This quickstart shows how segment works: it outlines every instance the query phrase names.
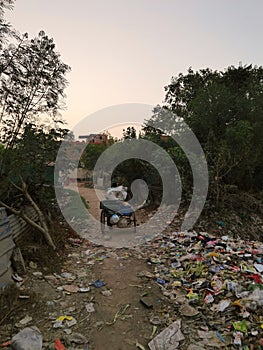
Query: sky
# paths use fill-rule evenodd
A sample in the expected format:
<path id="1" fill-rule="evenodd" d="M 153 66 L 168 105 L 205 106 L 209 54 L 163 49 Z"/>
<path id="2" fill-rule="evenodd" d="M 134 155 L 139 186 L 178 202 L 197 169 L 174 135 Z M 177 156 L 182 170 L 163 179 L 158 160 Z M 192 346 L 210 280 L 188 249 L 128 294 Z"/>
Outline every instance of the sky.
<path id="1" fill-rule="evenodd" d="M 44 30 L 48 36 L 53 37 L 62 60 L 71 66 L 71 71 L 67 76 L 69 84 L 66 90 L 66 100 L 67 110 L 61 112 L 69 127 L 73 128 L 84 118 L 108 107 L 128 103 L 139 103 L 154 106 L 163 102 L 165 94 L 164 88 L 170 81 L 172 76 L 187 72 L 189 66 L 196 70 L 208 67 L 212 69 L 223 70 L 231 65 L 248 64 L 263 65 L 263 49 L 262 42 L 263 24 L 262 20 L 263 0 L 88 0 L 55 0 L 51 1 L 41 0 L 16 0 L 14 10 L 5 16 L 20 33 L 28 32 L 30 36 L 36 36 L 40 30 Z M 104 126 L 115 124 L 114 115 L 110 115 Z M 90 130 L 81 130 L 87 134 L 94 132 L 94 125 L 89 125 Z"/>

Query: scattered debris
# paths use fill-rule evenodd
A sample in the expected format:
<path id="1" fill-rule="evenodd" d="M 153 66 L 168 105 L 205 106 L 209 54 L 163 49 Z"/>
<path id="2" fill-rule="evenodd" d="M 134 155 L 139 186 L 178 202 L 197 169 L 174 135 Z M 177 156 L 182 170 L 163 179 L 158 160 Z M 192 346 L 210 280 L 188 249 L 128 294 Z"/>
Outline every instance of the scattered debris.
<path id="1" fill-rule="evenodd" d="M 86 311 L 89 313 L 95 312 L 94 303 L 87 303 L 89 304 L 85 304 Z"/>
<path id="2" fill-rule="evenodd" d="M 82 344 L 86 344 L 88 343 L 88 339 L 86 337 L 79 333 L 74 332 L 74 333 L 71 334 L 69 338 L 69 341 L 72 343 L 80 345 Z"/>
<path id="3" fill-rule="evenodd" d="M 62 286 L 64 291 L 71 293 L 77 293 L 79 291 L 79 287 L 75 285 L 64 285 Z"/>
<path id="4" fill-rule="evenodd" d="M 23 280 L 23 278 L 19 276 L 19 275 L 15 273 L 15 274 L 12 275 L 12 279 L 16 282 L 22 282 Z"/>
<path id="5" fill-rule="evenodd" d="M 27 324 L 32 321 L 32 317 L 31 317 L 27 315 L 28 316 L 26 316 L 22 319 L 19 321 L 19 324 L 23 326 Z"/>
<path id="6" fill-rule="evenodd" d="M 38 267 L 36 263 L 32 261 L 29 262 L 29 267 L 32 269 L 37 269 L 37 267 Z"/>
<path id="7" fill-rule="evenodd" d="M 66 350 L 66 349 L 62 343 L 61 343 L 60 339 L 57 338 L 55 341 L 55 350 Z"/>
<path id="8" fill-rule="evenodd" d="M 41 279 L 43 278 L 43 273 L 38 271 L 37 272 L 33 272 L 33 275 L 38 278 Z"/>
<path id="9" fill-rule="evenodd" d="M 185 233 L 171 232 L 157 235 L 154 240 L 145 244 L 141 249 L 148 258 L 148 264 L 152 264 L 154 271 L 154 278 L 161 287 L 161 292 L 173 303 L 175 310 L 179 312 L 182 318 L 183 326 L 191 329 L 188 342 L 190 349 L 196 347 L 201 349 L 209 346 L 222 347 L 229 343 L 237 345 L 243 344 L 252 345 L 260 338 L 260 328 L 262 323 L 263 289 L 262 265 L 263 243 L 258 241 L 244 241 L 240 239 L 233 239 L 230 235 L 221 237 L 213 237 L 206 233 L 189 232 Z M 191 340 L 197 338 L 204 326 L 209 328 L 204 334 L 209 338 L 204 338 L 198 342 Z M 143 272 L 140 277 L 147 277 Z M 217 329 L 211 333 L 207 332 Z"/>
<path id="10" fill-rule="evenodd" d="M 86 293 L 90 291 L 90 287 L 81 287 L 81 289 L 80 287 L 78 291 L 81 293 Z"/>
<path id="11" fill-rule="evenodd" d="M 152 299 L 148 297 L 142 297 L 140 300 L 141 303 L 147 308 L 152 308 L 153 306 Z"/>
<path id="12" fill-rule="evenodd" d="M 64 316 L 59 316 L 55 321 L 53 324 L 53 328 L 61 328 L 63 324 L 63 322 L 64 320 L 71 321 L 73 320 L 73 317 L 72 316 L 62 315 Z"/>
<path id="13" fill-rule="evenodd" d="M 93 282 L 92 285 L 93 285 L 97 288 L 100 288 L 106 285 L 105 284 L 103 281 L 97 280 Z"/>
<path id="14" fill-rule="evenodd" d="M 130 309 L 130 304 L 125 304 L 127 305 L 123 305 L 117 312 L 114 317 L 113 321 L 112 322 L 108 322 L 105 324 L 109 325 L 113 325 L 118 319 L 126 320 L 124 319 L 131 318 L 131 315 L 125 315 L 125 311 L 126 312 L 129 307 Z"/>
<path id="15" fill-rule="evenodd" d="M 112 294 L 111 290 L 105 290 L 101 292 L 101 294 L 107 297 L 111 296 Z"/>
<path id="16" fill-rule="evenodd" d="M 195 316 L 200 313 L 199 312 L 198 310 L 197 310 L 193 307 L 188 304 L 185 304 L 180 307 L 179 312 L 180 312 L 182 316 L 191 317 Z"/>
<path id="17" fill-rule="evenodd" d="M 161 349 L 172 350 L 178 348 L 180 341 L 184 340 L 185 338 L 182 332 L 181 331 L 181 321 L 182 320 L 178 319 L 156 336 L 148 345 L 150 349 L 151 350 L 163 350 Z"/>
<path id="18" fill-rule="evenodd" d="M 144 346 L 137 342 L 136 343 L 136 347 L 141 350 L 146 350 Z"/>

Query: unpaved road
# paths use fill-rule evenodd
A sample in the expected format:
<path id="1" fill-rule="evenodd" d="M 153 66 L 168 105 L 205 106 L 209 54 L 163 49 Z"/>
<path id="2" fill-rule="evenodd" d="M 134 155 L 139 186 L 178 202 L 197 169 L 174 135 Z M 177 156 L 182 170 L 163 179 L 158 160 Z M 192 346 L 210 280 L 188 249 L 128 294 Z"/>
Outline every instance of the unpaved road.
<path id="1" fill-rule="evenodd" d="M 165 303 L 160 288 L 153 279 L 138 276 L 143 271 L 151 272 L 145 260 L 141 258 L 138 252 L 125 249 L 112 249 L 92 246 L 89 242 L 84 241 L 76 245 L 67 244 L 66 257 L 62 269 L 55 274 L 47 273 L 45 267 L 37 265 L 33 268 L 28 266 L 28 273 L 18 291 L 16 298 L 10 306 L 9 315 L 0 326 L 0 338 L 1 342 L 7 341 L 24 326 L 19 326 L 19 321 L 26 316 L 33 318 L 25 326 L 38 326 L 43 336 L 43 350 L 53 349 L 55 339 L 59 338 L 65 345 L 66 349 L 86 349 L 83 344 L 75 347 L 70 342 L 70 337 L 65 332 L 77 332 L 88 338 L 88 350 L 136 350 L 136 341 L 147 349 L 147 345 L 151 338 L 153 326 L 150 322 L 150 317 L 162 314 Z M 76 318 L 76 324 L 70 327 L 64 322 L 62 328 L 53 328 L 54 320 L 63 315 L 70 316 Z M 85 293 L 75 292 L 68 292 L 60 287 L 68 285 L 78 287 L 90 287 L 90 291 Z M 139 301 L 144 294 L 152 302 L 152 307 L 148 308 Z M 91 284 L 98 279 L 106 284 L 99 289 Z M 92 313 L 87 312 L 86 305 L 92 302 L 95 309 Z M 19 299 L 18 295 L 25 295 L 30 299 Z M 70 277 L 63 277 L 63 273 L 71 274 Z M 42 272 L 44 276 L 37 276 L 36 272 Z M 109 295 L 102 295 L 106 290 Z"/>
<path id="2" fill-rule="evenodd" d="M 43 350 L 53 349 L 55 339 L 59 338 L 65 345 L 66 349 L 84 349 L 84 344 L 77 346 L 69 342 L 70 336 L 65 333 L 80 333 L 88 339 L 88 350 L 136 350 L 136 343 L 140 344 L 147 349 L 147 345 L 151 338 L 153 326 L 150 322 L 151 316 L 162 316 L 166 303 L 158 285 L 154 280 L 147 277 L 140 277 L 139 274 L 151 273 L 151 269 L 139 251 L 128 249 L 116 249 L 97 246 L 83 239 L 81 243 L 74 244 L 70 241 L 66 244 L 65 259 L 62 268 L 53 275 L 49 270 L 39 262 L 35 266 L 27 264 L 28 271 L 14 301 L 10 307 L 12 317 L 7 317 L 0 327 L 0 338 L 3 343 L 19 331 L 19 321 L 26 316 L 33 318 L 26 326 L 36 325 L 42 333 L 44 342 Z M 79 192 L 88 202 L 90 212 L 97 220 L 100 216 L 99 201 L 94 190 L 80 186 Z M 68 328 L 64 322 L 61 328 L 53 328 L 55 319 L 62 315 L 71 316 L 76 320 L 76 324 Z M 84 287 L 89 287 L 90 291 L 85 293 L 75 292 L 67 292 L 63 286 L 71 285 L 77 288 Z M 99 289 L 91 284 L 98 279 L 106 284 Z M 88 303 L 93 303 L 96 312 L 89 313 L 86 308 Z M 143 297 L 147 297 L 151 305 L 147 307 L 139 300 Z M 27 295 L 29 299 L 19 299 L 18 295 Z M 62 277 L 64 273 L 71 274 L 70 278 Z M 57 262 L 50 261 L 51 266 Z M 106 291 L 107 295 L 102 294 Z"/>
<path id="3" fill-rule="evenodd" d="M 97 220 L 100 220 L 100 202 L 97 195 L 95 190 L 92 188 L 87 188 L 83 186 L 79 185 L 78 187 L 80 195 L 86 200 L 89 206 L 89 211 L 92 216 Z M 105 199 L 104 191 L 102 190 L 97 190 L 98 195 L 102 198 Z M 75 188 L 70 188 L 73 189 Z"/>

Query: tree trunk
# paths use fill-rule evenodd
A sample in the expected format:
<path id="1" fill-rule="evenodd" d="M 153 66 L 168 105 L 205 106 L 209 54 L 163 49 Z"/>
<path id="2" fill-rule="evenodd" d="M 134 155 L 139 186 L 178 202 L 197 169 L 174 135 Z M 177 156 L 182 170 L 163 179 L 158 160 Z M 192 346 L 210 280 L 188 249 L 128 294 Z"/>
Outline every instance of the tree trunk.
<path id="1" fill-rule="evenodd" d="M 21 188 L 12 182 L 12 185 L 23 193 L 26 198 L 30 203 L 34 209 L 37 214 L 40 224 L 40 225 L 35 222 L 31 219 L 25 214 L 21 211 L 15 209 L 7 205 L 1 201 L 0 202 L 1 206 L 2 205 L 11 211 L 11 212 L 20 217 L 24 220 L 30 225 L 39 231 L 43 234 L 47 242 L 50 247 L 55 250 L 57 248 L 56 247 L 50 235 L 47 223 L 46 222 L 44 215 L 37 204 L 36 203 L 28 192 L 26 183 L 24 181 L 20 175 L 21 184 L 22 182 L 22 186 Z"/>
<path id="2" fill-rule="evenodd" d="M 43 234 L 47 242 L 50 247 L 55 250 L 56 248 L 56 247 L 50 235 L 49 230 L 44 228 L 40 225 L 35 222 L 22 212 L 11 207 L 4 203 L 5 202 L 0 201 L 0 205 L 1 205 L 11 211 L 15 215 L 20 217 L 25 221 L 31 226 Z M 37 209 L 41 212 L 39 208 Z"/>

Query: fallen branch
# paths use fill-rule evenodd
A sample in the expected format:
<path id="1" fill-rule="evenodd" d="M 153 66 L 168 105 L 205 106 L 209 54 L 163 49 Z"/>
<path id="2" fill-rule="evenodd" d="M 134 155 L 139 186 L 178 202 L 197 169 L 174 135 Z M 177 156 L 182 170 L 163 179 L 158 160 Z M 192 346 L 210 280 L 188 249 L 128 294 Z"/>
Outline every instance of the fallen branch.
<path id="1" fill-rule="evenodd" d="M 26 214 L 21 211 L 14 208 L 1 201 L 0 200 L 0 205 L 6 208 L 7 209 L 15 215 L 20 217 L 21 218 L 30 225 L 43 234 L 49 246 L 51 246 L 55 251 L 56 247 L 48 231 L 28 217 Z"/>

